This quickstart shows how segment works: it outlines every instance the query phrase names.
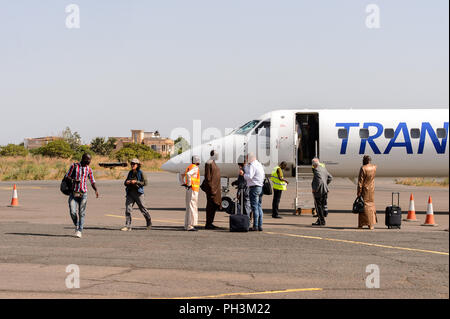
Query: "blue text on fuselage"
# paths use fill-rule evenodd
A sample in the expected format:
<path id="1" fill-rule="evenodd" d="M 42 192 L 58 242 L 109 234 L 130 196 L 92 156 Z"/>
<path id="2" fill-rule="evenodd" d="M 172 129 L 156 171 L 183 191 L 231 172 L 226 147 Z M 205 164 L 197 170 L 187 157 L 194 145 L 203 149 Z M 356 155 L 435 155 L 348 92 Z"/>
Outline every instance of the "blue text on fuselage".
<path id="1" fill-rule="evenodd" d="M 374 154 L 389 154 L 393 148 L 404 148 L 407 154 L 413 154 L 413 148 L 409 131 L 406 122 L 400 122 L 394 132 L 394 137 L 390 139 L 388 144 L 383 152 L 376 143 L 377 139 L 382 138 L 384 128 L 382 123 L 370 122 L 363 123 L 362 128 L 367 129 L 372 127 L 376 129 L 375 134 L 371 135 L 367 138 L 361 138 L 359 154 L 366 154 L 367 143 Z M 422 122 L 420 132 L 419 143 L 417 151 L 417 154 L 423 154 L 427 135 L 433 144 L 437 154 L 444 154 L 446 149 L 447 143 L 449 122 L 444 122 L 443 128 L 446 130 L 446 134 L 444 138 L 438 138 L 436 131 L 429 122 Z M 346 154 L 350 132 L 353 127 L 358 128 L 360 127 L 360 123 L 354 122 L 349 123 L 336 123 L 336 127 L 346 129 L 348 133 L 347 138 L 342 139 L 340 154 Z M 402 135 L 404 141 L 400 142 L 396 140 Z"/>

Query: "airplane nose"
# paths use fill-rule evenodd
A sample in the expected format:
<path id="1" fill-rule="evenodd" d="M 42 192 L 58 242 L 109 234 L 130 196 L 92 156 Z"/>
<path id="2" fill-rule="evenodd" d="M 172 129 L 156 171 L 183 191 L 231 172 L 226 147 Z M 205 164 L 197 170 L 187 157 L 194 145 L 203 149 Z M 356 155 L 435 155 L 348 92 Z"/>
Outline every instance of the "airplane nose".
<path id="1" fill-rule="evenodd" d="M 165 171 L 172 172 L 176 171 L 175 170 L 175 165 L 172 160 L 170 160 L 168 161 L 161 166 L 161 169 Z"/>

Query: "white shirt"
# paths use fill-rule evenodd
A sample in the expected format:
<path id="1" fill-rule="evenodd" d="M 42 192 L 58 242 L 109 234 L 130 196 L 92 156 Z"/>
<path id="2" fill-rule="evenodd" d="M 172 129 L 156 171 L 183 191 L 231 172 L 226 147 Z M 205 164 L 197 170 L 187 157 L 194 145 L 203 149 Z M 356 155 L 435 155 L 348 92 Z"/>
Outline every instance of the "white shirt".
<path id="1" fill-rule="evenodd" d="M 256 160 L 251 163 L 246 165 L 244 169 L 245 172 L 244 177 L 247 183 L 248 188 L 249 187 L 254 186 L 263 186 L 265 175 L 264 169 L 262 165 L 259 161 Z"/>

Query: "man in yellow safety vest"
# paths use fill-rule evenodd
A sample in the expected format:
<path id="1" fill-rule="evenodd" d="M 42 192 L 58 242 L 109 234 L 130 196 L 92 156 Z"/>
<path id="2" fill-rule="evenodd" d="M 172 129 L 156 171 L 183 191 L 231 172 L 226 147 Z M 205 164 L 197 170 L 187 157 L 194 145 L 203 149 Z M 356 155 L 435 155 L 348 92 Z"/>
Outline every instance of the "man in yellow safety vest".
<path id="1" fill-rule="evenodd" d="M 275 167 L 272 172 L 271 179 L 273 185 L 274 195 L 273 193 L 272 212 L 272 218 L 282 218 L 278 213 L 279 205 L 283 191 L 287 189 L 288 180 L 284 179 L 283 172 L 287 167 L 287 163 L 283 161 L 280 165 Z"/>
<path id="2" fill-rule="evenodd" d="M 185 224 L 184 226 L 186 231 L 198 231 L 194 226 L 196 226 L 198 222 L 198 196 L 200 185 L 200 171 L 199 173 L 200 158 L 197 156 L 192 156 L 192 164 L 187 167 L 183 178 L 184 184 L 182 185 L 186 187 L 186 205 Z"/>

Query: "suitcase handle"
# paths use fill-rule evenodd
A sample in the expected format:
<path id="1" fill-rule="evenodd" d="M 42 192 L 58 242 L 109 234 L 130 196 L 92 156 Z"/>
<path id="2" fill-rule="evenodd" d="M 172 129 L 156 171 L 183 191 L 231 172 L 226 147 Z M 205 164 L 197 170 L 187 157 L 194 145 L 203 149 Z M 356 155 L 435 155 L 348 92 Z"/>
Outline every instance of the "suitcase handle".
<path id="1" fill-rule="evenodd" d="M 398 200 L 397 199 L 398 204 L 397 207 L 400 207 L 399 202 L 400 193 L 398 192 L 392 192 L 392 206 L 394 206 L 394 194 L 397 194 L 397 198 Z"/>
<path id="2" fill-rule="evenodd" d="M 240 190 L 238 189 L 236 198 L 235 203 L 235 214 L 238 215 L 243 215 L 243 204 L 244 190 L 242 189 Z M 241 201 L 240 205 L 239 204 L 238 206 L 238 202 L 237 197 L 240 196 L 240 201 Z M 238 214 L 238 208 L 240 206 L 240 209 Z"/>

